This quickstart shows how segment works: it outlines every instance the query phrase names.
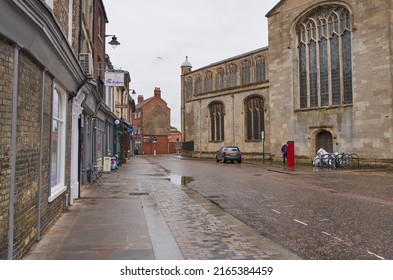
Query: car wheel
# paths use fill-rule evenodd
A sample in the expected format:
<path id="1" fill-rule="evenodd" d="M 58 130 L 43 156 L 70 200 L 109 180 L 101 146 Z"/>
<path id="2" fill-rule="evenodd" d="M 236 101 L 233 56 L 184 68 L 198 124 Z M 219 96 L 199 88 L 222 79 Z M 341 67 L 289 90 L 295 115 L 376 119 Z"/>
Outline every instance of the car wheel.
<path id="1" fill-rule="evenodd" d="M 238 163 L 241 163 L 241 160 L 238 160 Z"/>
<path id="2" fill-rule="evenodd" d="M 216 162 L 219 162 L 219 160 L 216 156 Z"/>

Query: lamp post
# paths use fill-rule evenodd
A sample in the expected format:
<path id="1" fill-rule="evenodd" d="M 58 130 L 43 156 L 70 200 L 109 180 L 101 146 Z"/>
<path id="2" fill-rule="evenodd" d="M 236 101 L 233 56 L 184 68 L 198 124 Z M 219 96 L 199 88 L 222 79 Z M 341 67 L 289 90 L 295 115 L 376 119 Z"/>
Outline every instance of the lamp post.
<path id="1" fill-rule="evenodd" d="M 114 35 L 105 35 L 105 37 L 109 37 L 112 36 L 112 40 L 107 44 L 109 44 L 115 49 L 119 44 L 120 46 L 120 42 L 118 40 L 117 42 L 117 37 Z"/>

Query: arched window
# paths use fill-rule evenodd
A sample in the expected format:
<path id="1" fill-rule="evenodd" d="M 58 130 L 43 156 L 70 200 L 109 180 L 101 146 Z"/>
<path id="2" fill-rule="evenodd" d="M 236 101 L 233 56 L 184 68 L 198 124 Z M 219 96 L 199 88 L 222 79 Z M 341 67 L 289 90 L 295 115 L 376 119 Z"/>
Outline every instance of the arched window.
<path id="1" fill-rule="evenodd" d="M 196 78 L 195 85 L 195 95 L 199 95 L 202 94 L 202 76 L 200 75 Z"/>
<path id="2" fill-rule="evenodd" d="M 214 102 L 209 105 L 210 119 L 211 126 L 210 127 L 210 140 L 213 141 L 224 141 L 224 125 L 225 109 L 223 104 L 219 102 Z"/>
<path id="3" fill-rule="evenodd" d="M 262 56 L 258 56 L 256 59 L 256 82 L 262 82 L 267 80 L 267 69 L 265 62 L 265 58 Z"/>
<path id="4" fill-rule="evenodd" d="M 209 92 L 213 91 L 213 73 L 211 71 L 207 71 L 205 75 L 205 87 L 204 92 Z"/>
<path id="5" fill-rule="evenodd" d="M 251 83 L 251 61 L 247 60 L 246 60 L 242 62 L 242 85 L 247 85 Z"/>
<path id="6" fill-rule="evenodd" d="M 237 86 L 237 65 L 232 63 L 232 64 L 229 65 L 229 87 L 233 87 Z"/>
<path id="7" fill-rule="evenodd" d="M 246 135 L 246 140 L 261 140 L 261 132 L 264 131 L 264 101 L 262 97 L 257 96 L 253 96 L 245 100 L 245 113 Z"/>
<path id="8" fill-rule="evenodd" d="M 217 70 L 217 89 L 220 90 L 225 88 L 225 74 L 224 67 L 223 69 L 222 67 Z"/>
<path id="9" fill-rule="evenodd" d="M 349 12 L 346 8 L 338 6 L 324 6 L 323 8 L 317 9 L 305 17 L 297 26 L 298 40 L 299 66 L 299 101 L 300 108 L 312 108 L 339 105 L 352 104 L 352 74 L 351 51 L 351 17 Z"/>

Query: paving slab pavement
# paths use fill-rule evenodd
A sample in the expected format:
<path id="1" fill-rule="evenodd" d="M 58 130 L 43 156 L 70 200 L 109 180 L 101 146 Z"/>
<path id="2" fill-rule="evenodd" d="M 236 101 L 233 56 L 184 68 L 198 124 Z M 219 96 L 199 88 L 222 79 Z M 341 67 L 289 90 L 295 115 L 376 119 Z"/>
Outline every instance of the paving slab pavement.
<path id="1" fill-rule="evenodd" d="M 86 186 L 81 192 L 81 198 L 75 201 L 25 258 L 29 260 L 167 260 L 191 259 L 196 260 L 226 259 L 239 260 L 264 259 L 268 260 L 285 259 L 301 259 L 293 253 L 258 233 L 195 192 L 184 186 L 180 187 L 173 183 L 162 171 L 142 157 L 134 157 L 116 171 L 105 174 L 103 183 Z"/>

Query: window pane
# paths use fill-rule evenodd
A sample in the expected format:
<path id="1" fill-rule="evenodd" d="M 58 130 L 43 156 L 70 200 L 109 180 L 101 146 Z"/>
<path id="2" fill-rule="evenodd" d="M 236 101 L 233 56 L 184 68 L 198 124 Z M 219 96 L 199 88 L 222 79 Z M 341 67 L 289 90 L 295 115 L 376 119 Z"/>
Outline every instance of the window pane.
<path id="1" fill-rule="evenodd" d="M 259 125 L 259 113 L 256 109 L 253 113 L 253 139 L 255 140 L 260 139 L 259 134 L 260 134 L 259 131 L 260 126 Z"/>
<path id="2" fill-rule="evenodd" d="M 215 119 L 214 115 L 211 115 L 211 140 L 214 141 L 216 140 L 215 135 Z"/>
<path id="3" fill-rule="evenodd" d="M 327 49 L 327 41 L 324 37 L 320 42 L 319 46 L 320 50 L 320 77 L 321 97 L 321 106 L 327 106 L 329 105 L 329 101 L 328 90 L 329 92 L 328 83 L 328 61 L 327 56 L 328 58 Z"/>
<path id="4" fill-rule="evenodd" d="M 307 108 L 307 78 L 306 57 L 306 46 L 305 44 L 301 44 L 299 48 L 299 56 L 300 66 L 299 64 L 300 70 L 299 68 L 300 79 L 299 84 L 300 82 L 300 108 Z"/>
<path id="5" fill-rule="evenodd" d="M 59 106 L 60 108 L 59 99 L 59 93 L 55 90 L 54 89 L 53 96 L 53 101 L 52 105 L 53 113 L 53 117 L 58 118 L 60 117 L 59 112 Z"/>
<path id="6" fill-rule="evenodd" d="M 309 77 L 310 89 L 310 106 L 313 107 L 317 107 L 318 105 L 318 96 L 317 80 L 317 76 L 316 49 L 316 43 L 315 41 L 311 41 L 309 47 L 309 69 L 310 73 Z"/>
<path id="7" fill-rule="evenodd" d="M 216 127 L 216 133 L 217 137 L 216 138 L 217 140 L 221 140 L 221 138 L 220 131 L 221 133 L 220 126 L 220 118 L 219 114 L 217 114 L 215 115 Z"/>
<path id="8" fill-rule="evenodd" d="M 344 34 L 343 39 L 343 55 L 344 87 L 344 104 L 352 104 L 352 74 L 351 53 L 351 36 L 350 32 L 346 31 Z"/>
<path id="9" fill-rule="evenodd" d="M 224 114 L 222 114 L 220 115 L 221 119 L 221 136 L 220 140 L 223 141 L 224 139 L 224 134 L 225 136 L 224 131 Z"/>
<path id="10" fill-rule="evenodd" d="M 51 147 L 51 187 L 58 185 L 60 182 L 60 169 L 59 162 L 60 144 L 59 140 L 60 132 L 60 125 L 58 121 L 54 120 L 52 122 Z"/>
<path id="11" fill-rule="evenodd" d="M 252 140 L 252 115 L 251 111 L 247 111 L 247 138 L 248 140 Z"/>
<path id="12" fill-rule="evenodd" d="M 332 39 L 331 40 L 331 66 L 332 88 L 332 101 L 333 105 L 339 105 L 340 103 L 340 64 L 339 43 L 339 38 L 337 35 L 333 35 Z"/>

